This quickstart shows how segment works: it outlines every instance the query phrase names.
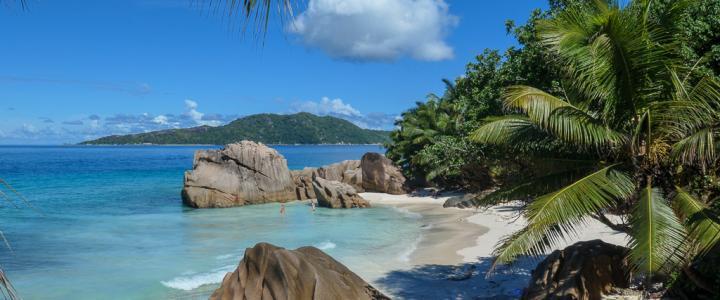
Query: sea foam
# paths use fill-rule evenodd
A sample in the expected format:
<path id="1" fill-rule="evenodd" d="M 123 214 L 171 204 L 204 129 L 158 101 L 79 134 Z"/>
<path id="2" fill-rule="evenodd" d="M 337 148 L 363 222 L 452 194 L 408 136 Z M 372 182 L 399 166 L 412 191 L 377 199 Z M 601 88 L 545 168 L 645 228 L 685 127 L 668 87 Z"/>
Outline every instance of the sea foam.
<path id="1" fill-rule="evenodd" d="M 336 248 L 336 244 L 330 241 L 324 241 L 324 242 L 314 245 L 317 248 L 321 250 L 327 250 Z"/>
<path id="2" fill-rule="evenodd" d="M 407 249 L 401 253 L 398 259 L 403 262 L 409 262 L 410 260 L 410 256 L 416 251 L 418 246 L 423 239 L 423 235 L 419 235 Z"/>
<path id="3" fill-rule="evenodd" d="M 393 205 L 392 209 L 402 214 L 406 217 L 415 219 L 419 219 L 423 217 L 422 214 L 414 212 L 409 211 L 407 208 L 395 207 Z"/>
<path id="4" fill-rule="evenodd" d="M 190 291 L 204 285 L 221 283 L 226 273 L 230 272 L 237 266 L 233 265 L 227 266 L 215 269 L 210 272 L 198 273 L 186 276 L 179 276 L 167 281 L 161 281 L 162 284 L 167 287 L 181 290 Z"/>

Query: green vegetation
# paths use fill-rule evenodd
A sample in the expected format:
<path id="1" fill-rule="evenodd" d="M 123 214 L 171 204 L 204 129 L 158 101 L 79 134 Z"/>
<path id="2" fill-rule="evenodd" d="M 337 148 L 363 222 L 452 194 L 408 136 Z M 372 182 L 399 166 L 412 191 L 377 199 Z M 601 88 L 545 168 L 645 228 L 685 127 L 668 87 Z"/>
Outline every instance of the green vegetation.
<path id="1" fill-rule="evenodd" d="M 614 1 L 551 0 L 549 11 L 535 11 L 526 25 L 518 27 L 508 21 L 508 31 L 517 38 L 522 47 L 509 49 L 501 56 L 498 51 L 487 50 L 468 66 L 465 75 L 449 85 L 443 97 L 434 96 L 403 114 L 388 149 L 388 156 L 403 166 L 407 175 L 444 188 L 481 188 L 491 186 L 498 189 L 476 201 L 479 206 L 492 205 L 511 200 L 527 201 L 523 214 L 529 223 L 524 229 L 501 241 L 495 253 L 497 263 L 508 263 L 523 255 L 540 255 L 560 241 L 573 238 L 577 228 L 589 218 L 597 219 L 615 230 L 626 232 L 631 237 L 629 258 L 637 273 L 648 282 L 670 280 L 691 290 L 713 295 L 718 292 L 712 281 L 717 270 L 706 265 L 708 261 L 717 261 L 720 236 L 718 163 L 716 139 L 720 134 L 720 44 L 720 1 L 663 1 L 637 0 L 621 6 Z M 620 214 L 620 222 L 609 220 L 607 213 Z M 467 176 L 467 169 L 475 170 L 474 178 Z M 487 181 L 483 183 L 467 183 L 470 179 Z"/>
<path id="2" fill-rule="evenodd" d="M 249 140 L 271 144 L 377 144 L 387 142 L 389 139 L 387 131 L 362 129 L 348 121 L 330 116 L 319 117 L 309 113 L 297 113 L 292 115 L 262 114 L 252 115 L 238 119 L 226 125 L 216 127 L 204 126 L 182 129 L 175 129 L 128 135 L 115 135 L 81 143 L 98 145 L 119 144 L 225 144 L 245 140 Z"/>

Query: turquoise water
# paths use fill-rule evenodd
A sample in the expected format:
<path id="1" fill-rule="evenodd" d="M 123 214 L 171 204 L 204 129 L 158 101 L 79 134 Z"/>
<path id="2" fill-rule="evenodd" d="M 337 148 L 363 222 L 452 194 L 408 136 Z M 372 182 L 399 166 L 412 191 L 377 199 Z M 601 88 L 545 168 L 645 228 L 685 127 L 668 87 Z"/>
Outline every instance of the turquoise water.
<path id="1" fill-rule="evenodd" d="M 214 288 L 224 275 L 236 266 L 245 248 L 264 240 L 290 249 L 309 244 L 319 247 L 367 279 L 376 278 L 389 268 L 403 267 L 420 234 L 420 222 L 416 215 L 400 212 L 387 206 L 360 210 L 341 210 L 319 209 L 313 213 L 304 201 L 288 204 L 286 217 L 280 216 L 278 203 L 225 209 L 195 210 L 182 207 L 179 195 L 184 170 L 191 168 L 193 151 L 209 147 L 40 147 L 0 146 L 0 175 L 31 201 L 35 209 L 22 205 L 18 209 L 6 204 L 0 208 L 0 227 L 12 246 L 12 251 L 4 247 L 0 248 L 0 262 L 21 296 L 27 299 L 124 299 L 201 298 Z M 379 146 L 276 146 L 286 158 L 291 169 L 322 165 L 346 159 L 357 159 L 367 151 L 384 151 Z"/>

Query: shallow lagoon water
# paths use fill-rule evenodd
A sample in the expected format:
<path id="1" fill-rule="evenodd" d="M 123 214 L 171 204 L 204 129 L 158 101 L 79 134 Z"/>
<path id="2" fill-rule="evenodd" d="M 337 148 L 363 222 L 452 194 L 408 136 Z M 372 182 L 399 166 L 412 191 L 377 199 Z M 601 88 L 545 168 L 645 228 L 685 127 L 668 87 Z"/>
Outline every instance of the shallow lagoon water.
<path id="1" fill-rule="evenodd" d="M 419 239 L 422 231 L 419 216 L 389 207 L 378 207 L 360 210 L 333 210 L 320 208 L 313 213 L 305 201 L 288 204 L 286 216 L 279 216 L 279 203 L 224 209 L 193 210 L 183 207 L 179 196 L 184 170 L 191 168 L 193 151 L 210 146 L 66 147 L 46 147 L 0 146 L 0 175 L 30 200 L 35 209 L 22 204 L 18 209 L 6 204 L 0 210 L 1 228 L 13 249 L 1 248 L 0 262 L 20 294 L 27 299 L 149 299 L 202 297 L 214 289 L 225 274 L 236 266 L 246 248 L 262 240 L 289 248 L 311 245 L 321 248 L 368 280 L 373 280 L 389 269 L 406 267 L 408 256 Z M 275 147 L 286 157 L 291 169 L 319 166 L 347 159 L 359 159 L 364 152 L 384 150 L 377 146 L 279 146 Z"/>

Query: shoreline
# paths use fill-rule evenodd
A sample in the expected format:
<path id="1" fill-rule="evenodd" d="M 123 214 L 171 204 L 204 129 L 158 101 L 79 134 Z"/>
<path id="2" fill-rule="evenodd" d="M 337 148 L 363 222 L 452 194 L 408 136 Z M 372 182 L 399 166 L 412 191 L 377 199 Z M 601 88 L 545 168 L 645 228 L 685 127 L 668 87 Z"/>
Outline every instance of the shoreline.
<path id="1" fill-rule="evenodd" d="M 526 222 L 519 214 L 520 202 L 514 202 L 482 209 L 443 208 L 443 204 L 451 195 L 436 197 L 421 195 L 392 195 L 376 193 L 360 193 L 370 203 L 393 207 L 421 215 L 432 227 L 427 229 L 422 240 L 416 246 L 408 261 L 411 267 L 403 270 L 389 270 L 382 278 L 370 280 L 376 287 L 391 296 L 399 298 L 459 298 L 482 299 L 516 299 L 520 297 L 524 288 L 528 285 L 532 271 L 543 258 L 523 257 L 511 265 L 499 265 L 490 276 L 485 277 L 493 261 L 492 252 L 501 239 L 525 226 Z M 546 253 L 568 246 L 576 242 L 597 239 L 610 243 L 625 246 L 628 238 L 624 233 L 615 232 L 596 220 L 590 219 L 578 232 L 578 236 L 561 243 Z"/>

